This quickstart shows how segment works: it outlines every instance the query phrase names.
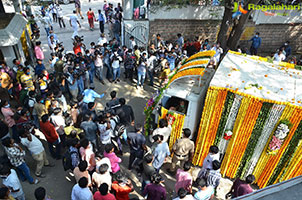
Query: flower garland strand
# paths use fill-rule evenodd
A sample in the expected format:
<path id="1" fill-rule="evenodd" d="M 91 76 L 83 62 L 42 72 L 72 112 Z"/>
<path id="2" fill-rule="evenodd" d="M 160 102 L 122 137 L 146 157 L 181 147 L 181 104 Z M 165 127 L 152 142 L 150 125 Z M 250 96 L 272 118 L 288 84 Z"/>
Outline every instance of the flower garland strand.
<path id="1" fill-rule="evenodd" d="M 288 169 L 286 173 L 283 178 L 285 180 L 287 180 L 297 176 L 300 176 L 302 173 L 302 141 L 301 139 L 298 145 L 297 149 L 298 150 L 294 153 L 292 161 L 290 166 L 288 166 Z"/>
<path id="2" fill-rule="evenodd" d="M 251 98 L 243 98 L 239 110 L 236 120 L 233 130 L 233 136 L 227 148 L 226 153 L 223 160 L 221 167 L 221 173 L 224 177 L 225 176 L 228 170 L 229 164 L 231 159 L 232 153 L 234 149 L 235 142 L 237 138 L 238 134 L 238 132 L 246 114 L 247 114 L 248 107 L 251 101 Z"/>
<path id="3" fill-rule="evenodd" d="M 182 130 L 184 123 L 185 115 L 180 114 L 170 111 L 163 107 L 161 109 L 161 116 L 159 119 L 159 120 L 164 118 L 168 118 L 168 120 L 172 119 L 173 116 L 173 121 L 172 126 L 172 128 L 169 142 L 169 146 L 170 150 L 172 149 L 173 145 L 176 141 L 178 139 L 181 137 Z"/>
<path id="4" fill-rule="evenodd" d="M 196 143 L 196 148 L 193 160 L 193 164 L 196 165 L 198 165 L 200 161 L 202 156 L 204 155 L 207 150 L 203 149 L 203 145 L 205 144 L 205 141 L 207 134 L 206 134 L 210 125 L 209 123 L 211 118 L 212 112 L 215 106 L 215 102 L 217 97 L 217 91 L 219 90 L 215 90 L 211 88 L 210 87 L 207 91 L 207 93 L 201 119 L 197 136 Z"/>
<path id="5" fill-rule="evenodd" d="M 211 50 L 212 51 L 207 51 L 199 52 L 193 55 L 187 59 L 185 60 L 184 65 L 185 63 L 197 58 L 202 57 L 208 57 L 206 56 L 211 57 L 213 57 L 216 53 L 215 51 Z"/>
<path id="6" fill-rule="evenodd" d="M 233 94 L 235 93 L 228 92 L 227 95 L 223 109 L 222 116 L 221 114 L 221 119 L 218 127 L 215 139 L 214 144 L 215 145 L 217 146 L 219 143 L 223 134 L 225 125 L 226 125 L 227 120 L 233 104 L 235 95 Z"/>
<path id="7" fill-rule="evenodd" d="M 233 103 L 229 114 L 227 117 L 227 121 L 225 126 L 223 130 L 224 133 L 227 130 L 233 130 L 233 129 L 236 119 L 241 103 L 243 97 L 236 94 L 235 94 Z M 225 136 L 221 135 L 220 143 L 219 143 L 218 147 L 221 153 L 224 154 L 226 153 L 226 149 L 229 143 L 229 140 L 226 140 L 222 138 Z"/>
<path id="8" fill-rule="evenodd" d="M 241 177 L 242 180 L 244 177 L 244 173 L 248 166 L 248 164 L 256 148 L 260 137 L 264 127 L 265 123 L 269 116 L 270 110 L 272 108 L 273 104 L 264 102 L 266 103 L 263 103 L 261 110 L 258 117 L 253 131 L 251 135 L 251 137 L 246 148 L 239 167 L 237 171 L 237 173 L 236 177 Z"/>
<path id="9" fill-rule="evenodd" d="M 244 173 L 244 177 L 249 176 L 247 175 L 252 174 L 255 168 L 258 163 L 262 162 L 260 158 L 268 140 L 270 136 L 270 135 L 274 128 L 276 123 L 277 123 L 283 112 L 285 107 L 286 106 L 282 105 L 273 104 L 273 105 L 268 115 L 269 116 L 265 123 L 259 139 L 256 145 L 257 148 L 254 151 L 249 162 L 247 162 L 247 166 L 245 171 Z M 257 176 L 254 174 L 256 178 L 257 180 Z"/>
<path id="10" fill-rule="evenodd" d="M 207 137 L 206 136 L 206 141 L 203 147 L 204 152 L 204 156 L 206 156 L 206 150 L 208 150 L 213 143 L 215 139 L 216 134 L 219 124 L 220 121 L 223 108 L 221 105 L 224 105 L 226 99 L 227 93 L 227 91 L 225 90 L 219 90 L 218 93 L 211 119 L 210 118 L 210 123 L 211 127 L 210 128 L 206 133 Z M 202 157 L 200 160 L 199 164 L 201 167 L 204 158 Z"/>
<path id="11" fill-rule="evenodd" d="M 235 140 L 235 144 L 234 146 L 235 148 L 233 152 L 233 156 L 231 156 L 231 169 L 227 171 L 229 172 L 228 176 L 232 178 L 234 178 L 236 174 L 238 168 L 240 164 L 240 162 L 245 151 L 249 141 L 260 111 L 263 103 L 255 99 L 252 99 L 249 106 L 247 113 L 243 122 L 240 127 L 240 129 L 238 132 L 237 143 Z"/>

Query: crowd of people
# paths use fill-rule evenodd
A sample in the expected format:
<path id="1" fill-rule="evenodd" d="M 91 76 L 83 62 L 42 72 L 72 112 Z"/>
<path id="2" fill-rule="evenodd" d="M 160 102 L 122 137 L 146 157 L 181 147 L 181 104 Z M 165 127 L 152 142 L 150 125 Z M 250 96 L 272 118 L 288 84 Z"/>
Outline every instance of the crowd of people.
<path id="1" fill-rule="evenodd" d="M 164 179 L 160 172 L 164 171 L 176 178 L 173 199 L 194 199 L 201 200 L 212 199 L 221 180 L 219 148 L 212 145 L 196 180 L 192 175 L 193 167 L 192 163 L 195 147 L 194 141 L 190 139 L 192 130 L 183 129 L 182 138 L 177 140 L 170 151 L 168 143 L 172 128 L 167 119 L 161 119 L 149 138 L 145 138 L 143 125 L 136 123 L 133 109 L 117 91 L 105 92 L 100 94 L 95 91 L 95 79 L 104 84 L 118 84 L 123 76 L 128 83 L 143 90 L 147 78 L 150 86 L 163 86 L 168 80 L 168 76 L 179 64 L 184 59 L 200 51 L 214 50 L 216 53 L 207 67 L 215 68 L 224 52 L 219 42 L 211 45 L 209 40 L 185 40 L 181 34 L 177 34 L 174 41 L 164 41 L 160 34 L 153 37 L 147 48 L 138 46 L 133 36 L 129 38 L 130 46 L 122 46 L 120 38 L 122 11 L 120 4 L 114 9 L 112 4 L 105 3 L 103 10 L 98 10 L 98 18 L 90 8 L 86 13 L 90 29 L 94 30 L 94 22 L 99 21 L 100 38 L 88 47 L 84 44 L 84 38 L 79 35 L 78 29 L 81 25 L 78 16 L 83 18 L 80 0 L 75 0 L 76 9 L 70 17 L 70 25 L 73 29 L 73 52 L 66 53 L 63 45 L 54 31 L 52 24 L 59 23 L 60 28 L 66 28 L 60 4 L 52 4 L 41 8 L 42 24 L 46 32 L 51 56 L 51 60 L 46 60 L 39 40 L 40 29 L 34 15 L 29 16 L 33 37 L 35 63 L 28 61 L 22 63 L 16 58 L 9 67 L 4 61 L 0 61 L 0 82 L 1 112 L 4 119 L 0 121 L 0 136 L 5 154 L 1 159 L 0 174 L 4 186 L 0 188 L 0 199 L 10 199 L 25 200 L 25 195 L 19 180 L 37 184 L 47 175 L 43 173 L 43 167 L 54 167 L 49 157 L 62 161 L 63 168 L 73 172 L 76 183 L 71 192 L 71 200 L 99 200 L 108 199 L 127 200 L 135 188 L 127 175 L 128 171 L 121 169 L 120 165 L 126 150 L 130 153 L 128 169 L 136 173 L 141 182 L 141 195 L 149 200 L 158 200 L 169 199 Z M 248 175 L 245 181 L 237 179 L 227 197 L 236 197 L 253 192 L 251 185 L 256 178 L 252 175 Z M 291 49 L 288 41 L 272 56 L 275 61 L 286 60 L 291 63 L 299 63 L 291 54 Z M 255 54 L 261 45 L 260 33 L 256 33 L 250 41 L 252 42 L 250 50 L 238 48 L 239 52 Z M 28 150 L 36 163 L 33 176 L 26 162 L 24 148 Z M 95 99 L 110 95 L 111 100 L 107 102 L 104 109 L 98 111 Z M 48 199 L 46 188 L 38 187 L 34 194 L 37 200 Z M 49 154 L 46 153 L 45 146 L 37 135 L 40 130 L 46 138 Z M 166 171 L 161 167 L 172 157 L 170 166 Z M 110 35 L 106 36 L 104 28 L 107 22 Z"/>

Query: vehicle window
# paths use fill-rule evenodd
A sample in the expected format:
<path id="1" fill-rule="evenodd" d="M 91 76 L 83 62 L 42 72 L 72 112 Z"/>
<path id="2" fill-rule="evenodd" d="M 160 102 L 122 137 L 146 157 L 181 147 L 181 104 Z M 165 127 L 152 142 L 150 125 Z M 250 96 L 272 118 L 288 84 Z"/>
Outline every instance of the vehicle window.
<path id="1" fill-rule="evenodd" d="M 162 100 L 162 106 L 165 106 L 163 107 L 169 110 L 172 110 L 180 113 L 187 114 L 187 110 L 189 102 L 187 100 L 173 96 L 171 97 L 164 96 Z"/>

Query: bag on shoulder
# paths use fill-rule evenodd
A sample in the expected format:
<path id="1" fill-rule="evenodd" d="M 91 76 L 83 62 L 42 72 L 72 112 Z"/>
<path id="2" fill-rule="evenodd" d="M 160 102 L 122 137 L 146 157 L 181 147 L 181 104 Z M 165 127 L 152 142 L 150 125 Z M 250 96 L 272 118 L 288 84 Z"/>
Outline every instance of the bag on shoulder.
<path id="1" fill-rule="evenodd" d="M 75 154 L 79 154 L 78 151 L 71 151 L 68 149 L 65 153 L 62 158 L 62 162 L 64 170 L 66 171 L 70 169 L 73 170 L 74 168 L 74 166 L 72 164 L 72 155 Z"/>
<path id="2" fill-rule="evenodd" d="M 115 120 L 116 125 L 113 131 L 113 132 L 116 137 L 120 137 L 124 132 L 126 128 L 126 126 L 124 124 L 120 123 L 119 117 L 116 118 L 118 119 L 113 118 L 114 122 Z"/>

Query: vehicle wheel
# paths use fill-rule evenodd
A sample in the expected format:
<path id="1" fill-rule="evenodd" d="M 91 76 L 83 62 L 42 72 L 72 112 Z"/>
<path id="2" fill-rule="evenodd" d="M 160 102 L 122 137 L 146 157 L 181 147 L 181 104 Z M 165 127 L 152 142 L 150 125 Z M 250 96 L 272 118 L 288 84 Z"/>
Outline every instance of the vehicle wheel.
<path id="1" fill-rule="evenodd" d="M 65 4 L 69 4 L 70 2 L 70 0 L 63 0 L 64 5 Z"/>

